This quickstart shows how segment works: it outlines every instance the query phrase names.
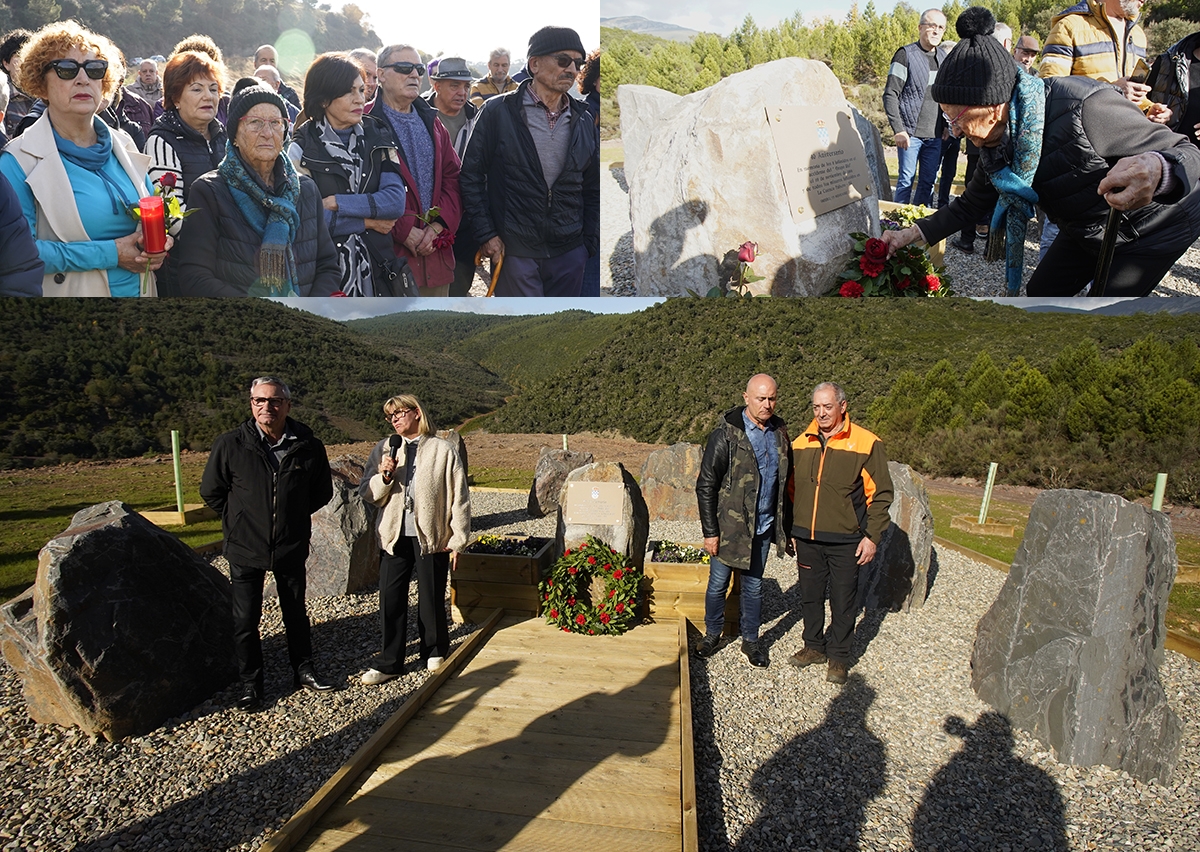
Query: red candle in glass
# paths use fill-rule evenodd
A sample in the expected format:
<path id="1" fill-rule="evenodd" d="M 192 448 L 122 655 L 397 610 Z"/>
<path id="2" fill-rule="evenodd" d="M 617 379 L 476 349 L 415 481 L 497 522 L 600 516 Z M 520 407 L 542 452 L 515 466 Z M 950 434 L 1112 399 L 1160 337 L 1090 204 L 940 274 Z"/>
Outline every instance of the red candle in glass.
<path id="1" fill-rule="evenodd" d="M 166 236 L 163 199 L 160 195 L 140 199 L 139 203 L 143 233 L 144 250 L 148 254 L 163 253 L 166 249 Z"/>

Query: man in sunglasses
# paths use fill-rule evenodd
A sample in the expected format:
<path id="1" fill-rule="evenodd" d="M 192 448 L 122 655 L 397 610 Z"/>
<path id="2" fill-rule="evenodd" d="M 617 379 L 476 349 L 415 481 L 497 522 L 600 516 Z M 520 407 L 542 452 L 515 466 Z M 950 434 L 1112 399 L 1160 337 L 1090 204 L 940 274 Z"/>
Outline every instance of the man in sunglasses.
<path id="1" fill-rule="evenodd" d="M 586 54 L 578 34 L 573 29 L 547 26 L 530 38 L 527 63 L 531 76 L 514 91 L 485 100 L 465 156 L 461 181 L 464 212 L 484 253 L 495 263 L 502 259 L 495 296 L 536 296 L 575 297 L 580 294 L 587 258 L 599 251 L 599 187 L 598 132 L 583 103 L 567 95 Z"/>
<path id="2" fill-rule="evenodd" d="M 255 379 L 250 386 L 251 419 L 215 438 L 199 490 L 205 502 L 222 516 L 225 556 L 229 563 L 233 595 L 234 645 L 242 688 L 236 706 L 247 712 L 261 709 L 264 692 L 263 660 L 259 630 L 265 576 L 268 571 L 274 575 L 296 688 L 319 692 L 333 691 L 336 684 L 322 679 L 314 670 L 309 620 L 305 608 L 306 568 L 311 532 L 311 516 L 333 497 L 332 479 L 325 448 L 308 427 L 290 418 L 290 390 L 280 379 L 268 376 Z"/>

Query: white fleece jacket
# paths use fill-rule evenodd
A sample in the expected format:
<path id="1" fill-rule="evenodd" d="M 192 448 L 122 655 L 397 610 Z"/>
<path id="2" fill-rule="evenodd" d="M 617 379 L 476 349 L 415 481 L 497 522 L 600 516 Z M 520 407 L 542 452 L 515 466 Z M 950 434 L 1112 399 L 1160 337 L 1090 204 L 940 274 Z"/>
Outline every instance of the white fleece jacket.
<path id="1" fill-rule="evenodd" d="M 411 485 L 414 518 L 421 552 L 427 554 L 450 550 L 460 553 L 468 544 L 471 520 L 470 499 L 465 471 L 452 444 L 433 435 L 419 438 L 415 464 L 415 478 Z M 380 508 L 377 523 L 381 546 L 391 554 L 403 531 L 403 514 L 406 476 L 403 453 L 398 456 L 398 464 L 390 483 L 385 483 L 382 474 L 378 472 L 380 462 L 388 451 L 388 437 L 374 447 L 366 465 L 360 489 L 362 496 Z"/>

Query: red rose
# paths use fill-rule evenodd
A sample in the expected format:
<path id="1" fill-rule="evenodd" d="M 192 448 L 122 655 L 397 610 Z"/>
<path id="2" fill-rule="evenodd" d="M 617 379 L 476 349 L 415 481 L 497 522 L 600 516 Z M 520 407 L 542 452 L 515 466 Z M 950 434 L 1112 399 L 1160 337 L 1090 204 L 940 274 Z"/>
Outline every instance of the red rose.
<path id="1" fill-rule="evenodd" d="M 940 278 L 935 275 L 927 275 L 925 278 L 925 287 L 928 292 L 937 292 L 940 288 Z"/>
<path id="2" fill-rule="evenodd" d="M 884 264 L 870 259 L 864 254 L 859 260 L 859 264 L 860 268 L 865 275 L 873 278 L 878 276 L 884 270 Z"/>
<path id="3" fill-rule="evenodd" d="M 177 176 L 172 172 L 166 172 L 157 180 L 161 187 L 168 188 L 166 187 L 174 188 L 177 184 Z"/>
<path id="4" fill-rule="evenodd" d="M 839 291 L 840 296 L 846 298 L 859 298 L 863 296 L 864 290 L 861 284 L 855 281 L 846 281 L 841 287 Z"/>
<path id="5" fill-rule="evenodd" d="M 755 260 L 757 248 L 757 244 L 750 241 L 747 241 L 740 246 L 738 257 L 739 261 L 746 263 L 751 263 Z"/>
<path id="6" fill-rule="evenodd" d="M 559 614 L 557 610 L 553 609 L 551 609 L 549 614 L 552 619 L 557 619 Z"/>
<path id="7" fill-rule="evenodd" d="M 586 618 L 584 614 L 581 613 L 576 616 L 575 621 L 578 624 L 582 626 L 586 623 Z"/>
<path id="8" fill-rule="evenodd" d="M 596 564 L 596 560 L 594 556 L 589 556 L 587 559 L 588 563 L 592 565 Z"/>
<path id="9" fill-rule="evenodd" d="M 899 281 L 896 285 L 897 289 L 904 290 L 908 288 L 911 284 L 910 278 L 906 277 Z"/>
<path id="10" fill-rule="evenodd" d="M 569 573 L 573 575 L 577 573 L 577 568 L 576 568 L 572 566 L 568 568 Z"/>
<path id="11" fill-rule="evenodd" d="M 874 263 L 882 264 L 886 262 L 888 253 L 887 244 L 879 238 L 869 238 L 865 244 L 863 256 Z"/>
<path id="12" fill-rule="evenodd" d="M 604 624 L 608 624 L 611 620 L 610 616 L 606 613 L 600 615 L 599 620 Z"/>
<path id="13" fill-rule="evenodd" d="M 623 576 L 623 571 L 620 569 L 616 569 L 613 573 L 613 577 L 619 581 Z"/>
<path id="14" fill-rule="evenodd" d="M 620 613 L 624 611 L 624 604 L 620 602 L 616 604 L 615 608 L 616 612 Z"/>
<path id="15" fill-rule="evenodd" d="M 454 244 L 455 238 L 455 232 L 447 229 L 442 231 L 434 238 L 433 243 L 434 249 L 441 249 L 450 247 Z"/>

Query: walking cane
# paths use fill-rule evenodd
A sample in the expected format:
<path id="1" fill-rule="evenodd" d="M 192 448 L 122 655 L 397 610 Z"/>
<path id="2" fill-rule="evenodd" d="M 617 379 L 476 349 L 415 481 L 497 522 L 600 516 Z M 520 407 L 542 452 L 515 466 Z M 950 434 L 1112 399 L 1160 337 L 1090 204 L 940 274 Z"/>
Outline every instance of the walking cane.
<path id="1" fill-rule="evenodd" d="M 1106 288 L 1115 249 L 1120 213 L 1115 207 L 1110 207 L 1106 220 L 1105 231 L 1095 273 L 1089 295 L 1096 297 L 1103 296 Z"/>
<path id="2" fill-rule="evenodd" d="M 503 262 L 503 252 L 492 262 L 492 276 L 486 296 L 490 297 L 494 296 L 494 292 L 497 284 L 498 278 Z M 477 251 L 475 258 L 475 264 L 477 267 L 482 264 L 483 256 L 481 251 Z"/>

